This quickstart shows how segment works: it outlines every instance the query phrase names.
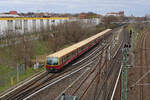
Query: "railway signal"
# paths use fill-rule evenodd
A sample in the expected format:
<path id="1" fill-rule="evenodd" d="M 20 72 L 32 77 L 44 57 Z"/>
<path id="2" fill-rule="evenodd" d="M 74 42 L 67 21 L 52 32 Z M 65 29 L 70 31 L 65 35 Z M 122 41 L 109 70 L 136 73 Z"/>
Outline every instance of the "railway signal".
<path id="1" fill-rule="evenodd" d="M 132 38 L 132 30 L 130 30 L 130 38 Z"/>

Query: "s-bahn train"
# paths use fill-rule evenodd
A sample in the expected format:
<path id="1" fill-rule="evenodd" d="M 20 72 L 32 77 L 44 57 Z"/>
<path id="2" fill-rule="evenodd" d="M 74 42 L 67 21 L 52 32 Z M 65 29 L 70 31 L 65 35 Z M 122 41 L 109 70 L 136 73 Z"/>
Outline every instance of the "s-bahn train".
<path id="1" fill-rule="evenodd" d="M 57 72 L 61 69 L 66 65 L 84 53 L 98 43 L 99 43 L 99 41 L 103 40 L 106 36 L 110 35 L 111 31 L 110 33 L 111 29 L 106 29 L 108 30 L 104 30 L 104 31 L 97 34 L 84 40 L 73 45 L 69 47 L 63 49 L 55 53 L 51 54 L 46 57 L 46 62 L 45 66 L 47 71 L 50 72 Z"/>

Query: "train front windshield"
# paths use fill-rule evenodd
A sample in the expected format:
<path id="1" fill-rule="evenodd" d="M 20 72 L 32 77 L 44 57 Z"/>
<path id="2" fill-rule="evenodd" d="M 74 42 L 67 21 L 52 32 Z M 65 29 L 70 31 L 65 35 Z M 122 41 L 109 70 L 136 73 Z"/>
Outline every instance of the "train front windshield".
<path id="1" fill-rule="evenodd" d="M 47 64 L 50 65 L 58 65 L 58 58 L 47 58 Z"/>

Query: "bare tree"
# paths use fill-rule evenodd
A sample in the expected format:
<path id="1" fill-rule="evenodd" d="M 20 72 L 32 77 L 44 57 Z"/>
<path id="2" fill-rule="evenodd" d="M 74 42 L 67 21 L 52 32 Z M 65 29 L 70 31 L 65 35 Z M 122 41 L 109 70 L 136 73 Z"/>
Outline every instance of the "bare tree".
<path id="1" fill-rule="evenodd" d="M 118 21 L 118 18 L 114 16 L 104 16 L 102 19 L 102 21 L 105 25 L 107 29 L 107 27 L 111 22 L 115 22 Z"/>
<path id="2" fill-rule="evenodd" d="M 46 47 L 50 47 L 47 49 L 54 51 L 52 52 L 57 52 L 55 51 L 59 50 L 65 46 L 63 45 L 71 45 L 72 43 L 76 43 L 84 39 L 85 38 L 90 37 L 88 36 L 93 35 L 89 33 L 93 33 L 93 34 L 97 32 L 96 28 L 92 27 L 87 27 L 86 28 L 87 24 L 81 22 L 75 21 L 73 22 L 69 22 L 61 23 L 56 26 L 53 26 L 52 31 L 50 31 L 54 33 L 49 34 L 51 33 L 47 34 L 48 40 L 48 46 Z"/>

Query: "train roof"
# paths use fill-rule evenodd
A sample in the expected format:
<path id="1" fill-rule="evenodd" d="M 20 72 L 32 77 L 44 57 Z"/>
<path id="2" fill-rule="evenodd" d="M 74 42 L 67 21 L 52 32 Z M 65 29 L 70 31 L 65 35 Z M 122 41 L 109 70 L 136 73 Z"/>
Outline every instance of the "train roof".
<path id="1" fill-rule="evenodd" d="M 95 35 L 84 40 L 73 45 L 63 49 L 55 53 L 49 55 L 46 57 L 58 57 L 58 58 L 63 56 L 81 47 L 92 41 L 101 36 L 110 31 L 111 31 L 111 29 L 107 29 Z"/>

